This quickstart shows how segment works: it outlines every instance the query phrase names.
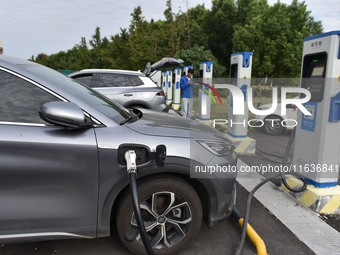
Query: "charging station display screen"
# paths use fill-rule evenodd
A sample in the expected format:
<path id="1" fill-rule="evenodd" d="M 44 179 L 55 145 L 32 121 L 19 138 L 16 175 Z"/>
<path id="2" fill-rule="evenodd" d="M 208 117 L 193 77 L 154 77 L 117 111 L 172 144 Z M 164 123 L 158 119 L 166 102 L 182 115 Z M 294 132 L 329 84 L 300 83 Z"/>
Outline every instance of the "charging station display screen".
<path id="1" fill-rule="evenodd" d="M 301 87 L 307 89 L 311 92 L 311 101 L 318 102 L 322 102 L 323 98 L 325 79 L 327 59 L 327 55 L 326 51 L 321 53 L 307 55 L 304 57 L 303 64 Z"/>
<path id="2" fill-rule="evenodd" d="M 233 64 L 231 65 L 230 76 L 230 83 L 233 85 L 237 86 L 238 70 L 238 66 L 237 64 Z"/>

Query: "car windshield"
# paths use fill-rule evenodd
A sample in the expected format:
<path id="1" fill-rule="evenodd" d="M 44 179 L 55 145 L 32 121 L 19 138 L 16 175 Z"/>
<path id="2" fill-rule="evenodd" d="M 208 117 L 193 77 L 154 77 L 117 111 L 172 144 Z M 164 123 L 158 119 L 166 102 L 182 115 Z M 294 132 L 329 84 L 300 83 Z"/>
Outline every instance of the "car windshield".
<path id="1" fill-rule="evenodd" d="M 131 114 L 127 109 L 105 97 L 105 96 L 81 83 L 66 76 L 56 71 L 41 65 L 35 64 L 25 64 L 20 66 L 37 75 L 41 77 L 50 83 L 55 84 L 70 94 L 80 99 L 103 114 L 110 118 L 116 122 L 119 123 L 128 118 Z"/>

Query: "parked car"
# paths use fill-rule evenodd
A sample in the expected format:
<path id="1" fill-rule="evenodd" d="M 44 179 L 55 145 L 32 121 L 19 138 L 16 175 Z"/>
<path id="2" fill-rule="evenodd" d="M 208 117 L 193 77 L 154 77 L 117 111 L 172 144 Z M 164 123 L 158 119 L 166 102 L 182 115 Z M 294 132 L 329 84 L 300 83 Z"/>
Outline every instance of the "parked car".
<path id="1" fill-rule="evenodd" d="M 100 92 L 109 98 L 128 108 L 133 108 L 135 107 L 167 112 L 169 108 L 166 103 L 166 99 L 163 90 L 156 85 L 153 80 L 148 77 L 143 73 L 139 71 L 132 71 L 108 69 L 88 69 L 73 73 L 68 76 L 73 78 Z"/>
<path id="2" fill-rule="evenodd" d="M 281 112 L 281 105 L 279 102 L 276 109 L 272 114 L 268 115 L 256 115 L 255 119 L 256 119 L 260 120 L 264 122 L 263 129 L 266 134 L 273 135 L 279 135 L 283 133 L 284 131 L 288 130 L 292 130 L 294 125 L 291 124 L 293 123 L 288 123 L 284 126 L 282 125 L 282 121 L 287 120 L 297 120 L 297 109 L 295 105 L 287 104 L 286 109 L 286 115 L 282 115 Z M 270 109 L 272 105 L 270 104 L 264 104 L 266 105 L 259 106 L 258 109 L 261 110 L 266 110 Z"/>
<path id="3" fill-rule="evenodd" d="M 203 218 L 210 226 L 229 216 L 235 204 L 235 185 L 236 173 L 232 171 L 221 173 L 203 170 L 205 166 L 236 167 L 237 158 L 232 145 L 221 133 L 201 123 L 165 113 L 141 109 L 128 110 L 94 90 L 47 67 L 28 61 L 1 55 L 0 62 L 0 244 L 18 242 L 73 238 L 93 238 L 109 236 L 111 231 L 116 231 L 124 245 L 135 254 L 143 254 L 143 247 L 137 228 L 131 199 L 124 155 L 127 150 L 135 150 L 137 155 L 138 175 L 138 187 L 143 218 L 150 240 L 156 254 L 174 254 L 193 240 L 199 231 Z M 166 149 L 165 163 L 161 166 L 157 165 L 157 149 L 160 145 Z M 135 232 L 137 238 L 130 243 L 125 238 L 125 234 L 129 231 Z M 202 172 L 196 172 L 197 166 L 202 168 Z M 162 215 L 162 222 L 158 220 Z"/>

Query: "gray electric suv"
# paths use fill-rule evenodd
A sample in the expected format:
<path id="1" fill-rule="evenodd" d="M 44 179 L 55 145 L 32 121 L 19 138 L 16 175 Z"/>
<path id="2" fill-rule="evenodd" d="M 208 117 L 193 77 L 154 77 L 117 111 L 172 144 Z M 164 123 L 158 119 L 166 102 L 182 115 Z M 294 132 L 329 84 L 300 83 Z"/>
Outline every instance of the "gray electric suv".
<path id="1" fill-rule="evenodd" d="M 169 108 L 166 103 L 165 95 L 162 89 L 157 86 L 152 80 L 143 73 L 139 71 L 133 71 L 109 69 L 88 69 L 70 74 L 69 77 L 73 78 L 96 90 L 127 108 L 133 108 L 135 107 L 167 112 Z"/>
<path id="2" fill-rule="evenodd" d="M 35 63 L 7 56 L 0 55 L 0 244 L 8 243 L 70 238 L 93 238 L 109 236 L 111 231 L 116 231 L 124 245 L 135 254 L 143 254 L 143 248 L 131 203 L 131 199 L 124 155 L 127 150 L 135 150 L 137 155 L 138 173 L 138 187 L 143 220 L 152 246 L 157 254 L 174 254 L 193 240 L 199 231 L 203 218 L 209 226 L 229 216 L 235 203 L 235 171 L 219 172 L 207 167 L 235 167 L 237 158 L 232 145 L 222 134 L 203 124 L 165 113 L 147 110 L 129 110 L 88 87 L 53 70 Z M 166 152 L 163 164 L 157 164 L 158 157 L 157 149 L 160 145 Z M 129 231 L 135 232 L 136 238 L 129 243 L 124 236 Z"/>

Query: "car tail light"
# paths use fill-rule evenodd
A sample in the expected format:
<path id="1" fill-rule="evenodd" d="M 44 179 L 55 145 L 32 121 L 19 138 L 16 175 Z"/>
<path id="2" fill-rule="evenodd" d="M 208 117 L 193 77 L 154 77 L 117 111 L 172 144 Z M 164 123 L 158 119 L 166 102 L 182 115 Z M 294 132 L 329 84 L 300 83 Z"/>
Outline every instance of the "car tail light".
<path id="1" fill-rule="evenodd" d="M 159 92 L 155 95 L 158 96 L 165 96 L 164 92 L 162 91 L 160 92 Z"/>

